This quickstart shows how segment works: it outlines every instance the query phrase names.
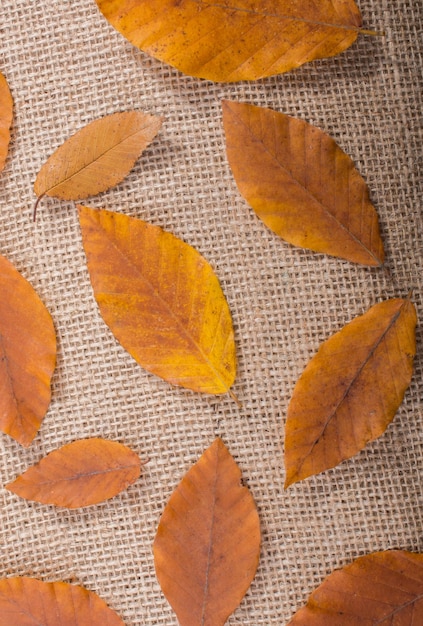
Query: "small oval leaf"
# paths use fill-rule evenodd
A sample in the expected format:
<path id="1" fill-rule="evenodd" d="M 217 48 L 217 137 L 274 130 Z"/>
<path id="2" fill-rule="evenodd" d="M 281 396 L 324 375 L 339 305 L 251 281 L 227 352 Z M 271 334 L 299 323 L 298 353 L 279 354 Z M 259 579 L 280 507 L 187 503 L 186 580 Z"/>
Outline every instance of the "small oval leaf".
<path id="1" fill-rule="evenodd" d="M 96 438 L 90 438 L 73 442 L 51 452 L 37 464 L 30 468 L 15 480 L 5 486 L 8 490 L 28 500 L 70 508 L 84 507 L 98 503 L 113 497 L 137 480 L 141 471 L 141 462 L 136 453 L 120 443 Z"/>
<path id="2" fill-rule="evenodd" d="M 78 206 L 82 235 L 92 286 L 102 317 L 120 343 L 142 367 L 173 384 L 201 392 L 218 394 L 227 393 L 235 378 L 236 366 L 234 336 L 230 311 L 218 280 L 210 265 L 196 250 L 173 235 L 139 219 L 112 212 Z"/>
<path id="3" fill-rule="evenodd" d="M 24 446 L 28 446 L 36 435 L 50 403 L 51 395 L 50 384 L 56 361 L 56 337 L 52 319 L 49 313 L 33 288 L 6 258 L 0 256 L 0 429 Z"/>
<path id="4" fill-rule="evenodd" d="M 392 550 L 393 551 L 378 552 L 358 558 L 351 564 L 330 574 L 311 595 L 306 606 L 300 609 L 289 622 L 288 626 L 415 626 L 423 624 L 423 555 L 404 551 Z"/>
<path id="5" fill-rule="evenodd" d="M 0 172 L 4 169 L 10 141 L 10 131 L 13 115 L 13 99 L 7 82 L 4 76 L 0 72 Z"/>
<path id="6" fill-rule="evenodd" d="M 221 440 L 217 438 L 185 476 L 171 496 L 161 517 L 153 547 L 156 573 L 163 592 L 176 614 L 181 626 L 222 626 L 230 615 L 239 605 L 254 577 L 258 565 L 260 549 L 260 529 L 258 515 L 253 498 L 247 488 L 240 485 L 241 473 L 234 460 Z"/>
<path id="7" fill-rule="evenodd" d="M 62 582 L 43 582 L 37 579 L 26 577 L 13 577 L 0 580 L 0 626 L 124 626 L 124 623 L 114 611 L 110 609 L 98 595 L 80 586 Z"/>
<path id="8" fill-rule="evenodd" d="M 359 10 L 353 0 L 295 0 L 239 0 L 207 2 L 200 0 L 96 0 L 100 10 L 112 25 L 133 44 L 152 56 L 177 68 L 188 75 L 211 80 L 228 82 L 246 80 L 254 80 L 288 71 L 314 59 L 333 56 L 347 49 L 357 38 L 362 21 Z"/>
<path id="9" fill-rule="evenodd" d="M 151 142 L 158 132 L 162 123 L 161 118 L 138 111 L 129 111 L 106 116 L 92 122 L 73 135 L 52 154 L 38 173 L 33 187 L 38 199 L 45 195 L 68 200 L 75 200 L 98 194 L 119 183 L 129 172 L 142 152 Z"/>
<path id="10" fill-rule="evenodd" d="M 306 122 L 272 110 L 247 104 L 225 101 L 223 105 L 223 116 L 228 160 L 240 192 L 264 223 L 279 236 L 291 244 L 369 266 L 380 266 L 384 259 L 383 245 L 380 237 L 377 214 L 369 199 L 368 188 L 351 160 L 328 135 Z"/>
<path id="11" fill-rule="evenodd" d="M 335 466 L 359 452 L 366 444 L 380 436 L 392 420 L 410 383 L 413 369 L 413 360 L 416 349 L 415 337 L 416 315 L 415 307 L 409 300 L 393 299 L 376 304 L 364 314 L 356 318 L 322 344 L 317 353 L 309 363 L 297 383 L 288 408 L 285 437 L 286 486 Z"/>

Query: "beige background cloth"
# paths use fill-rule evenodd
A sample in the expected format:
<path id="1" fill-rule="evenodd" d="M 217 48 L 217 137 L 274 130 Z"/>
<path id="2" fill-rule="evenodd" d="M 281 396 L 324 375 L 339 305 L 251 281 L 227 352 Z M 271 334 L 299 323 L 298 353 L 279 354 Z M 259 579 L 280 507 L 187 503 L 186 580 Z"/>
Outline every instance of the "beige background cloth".
<path id="1" fill-rule="evenodd" d="M 58 338 L 58 359 L 51 405 L 36 439 L 28 450 L 0 435 L 0 473 L 2 486 L 55 448 L 81 437 L 98 436 L 121 441 L 150 460 L 141 478 L 125 492 L 99 506 L 72 511 L 27 502 L 0 488 L 0 577 L 19 575 L 76 582 L 98 593 L 130 626 L 178 624 L 156 580 L 151 546 L 161 512 L 179 480 L 219 434 L 239 465 L 258 506 L 263 538 L 259 569 L 248 593 L 228 624 L 284 625 L 328 573 L 371 551 L 395 548 L 423 551 L 422 520 L 423 417 L 421 327 L 413 380 L 398 413 L 384 435 L 351 460 L 284 491 L 283 442 L 287 406 L 296 381 L 321 342 L 379 300 L 407 294 L 410 286 L 422 320 L 423 242 L 421 155 L 422 33 L 422 1 L 359 0 L 365 27 L 387 31 L 385 37 L 362 37 L 343 55 L 303 66 L 294 72 L 251 83 L 217 84 L 188 77 L 137 50 L 106 22 L 93 0 L 2 0 L 0 7 L 0 70 L 7 77 L 15 102 L 12 144 L 6 167 L 0 178 L 0 251 L 31 282 L 53 316 Z M 40 167 L 57 146 L 87 123 L 106 114 L 135 108 L 164 116 L 164 127 L 122 184 L 85 203 L 139 217 L 166 228 L 198 249 L 215 268 L 233 315 L 239 366 L 234 391 L 243 403 L 241 409 L 228 397 L 207 396 L 176 388 L 142 370 L 118 343 L 101 319 L 90 286 L 74 203 L 43 199 L 35 226 L 32 222 L 33 183 Z M 266 106 L 306 120 L 330 134 L 353 159 L 368 184 L 380 221 L 391 279 L 383 272 L 289 246 L 267 229 L 239 194 L 226 159 L 221 114 L 222 98 Z"/>

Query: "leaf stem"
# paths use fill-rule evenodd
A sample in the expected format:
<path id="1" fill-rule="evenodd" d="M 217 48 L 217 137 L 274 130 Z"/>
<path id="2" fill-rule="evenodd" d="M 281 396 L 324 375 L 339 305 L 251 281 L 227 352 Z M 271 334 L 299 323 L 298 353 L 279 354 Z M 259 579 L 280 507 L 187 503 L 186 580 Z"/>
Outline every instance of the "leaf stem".
<path id="1" fill-rule="evenodd" d="M 232 400 L 234 400 L 236 404 L 237 404 L 240 409 L 242 408 L 242 404 L 241 402 L 236 395 L 231 391 L 233 390 L 229 390 L 229 396 L 230 396 Z"/>
<path id="2" fill-rule="evenodd" d="M 359 33 L 368 36 L 382 37 L 386 35 L 385 31 L 379 31 L 368 29 L 359 29 Z"/>
<path id="3" fill-rule="evenodd" d="M 44 193 L 37 197 L 37 198 L 33 208 L 33 212 L 32 214 L 34 224 L 36 220 L 36 215 L 38 204 L 45 194 Z"/>

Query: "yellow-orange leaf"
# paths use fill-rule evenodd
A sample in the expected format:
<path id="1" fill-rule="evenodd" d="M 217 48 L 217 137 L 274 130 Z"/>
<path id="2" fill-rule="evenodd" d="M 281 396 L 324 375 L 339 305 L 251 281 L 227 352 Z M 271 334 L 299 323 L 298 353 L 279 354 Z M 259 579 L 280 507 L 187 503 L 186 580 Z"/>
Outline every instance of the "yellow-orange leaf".
<path id="1" fill-rule="evenodd" d="M 70 508 L 84 507 L 98 503 L 113 497 L 133 483 L 139 477 L 141 470 L 141 463 L 137 454 L 122 444 L 98 438 L 91 438 L 76 441 L 66 445 L 50 453 L 38 463 L 6 486 L 8 490 L 26 499 L 48 504 Z"/>
<path id="2" fill-rule="evenodd" d="M 154 138 L 159 130 L 162 122 L 161 118 L 136 111 L 129 111 L 106 116 L 90 123 L 71 137 L 52 154 L 38 173 L 34 186 L 34 190 L 39 200 L 44 195 L 70 200 L 75 200 L 98 194 L 119 183 L 129 172 L 137 159 Z"/>
<path id="3" fill-rule="evenodd" d="M 0 429 L 24 446 L 28 446 L 36 435 L 51 400 L 50 382 L 55 367 L 56 355 L 56 336 L 51 316 L 32 287 L 21 275 L 8 260 L 0 256 Z"/>
<path id="4" fill-rule="evenodd" d="M 123 347 L 147 370 L 174 384 L 197 391 L 216 394 L 227 392 L 234 381 L 236 369 L 234 337 L 230 311 L 217 278 L 209 264 L 196 250 L 171 234 L 141 220 L 112 212 L 80 206 L 79 212 L 83 241 L 93 290 L 103 318 Z"/>
<path id="5" fill-rule="evenodd" d="M 410 383 L 415 352 L 415 336 L 416 316 L 415 307 L 409 300 L 393 299 L 377 304 L 351 322 L 321 345 L 317 353 L 307 366 L 296 385 L 288 409 L 285 439 L 286 486 L 335 466 L 359 452 L 366 444 L 380 436 L 392 420 Z"/>
<path id="6" fill-rule="evenodd" d="M 367 186 L 350 159 L 329 136 L 306 122 L 268 109 L 247 104 L 225 101 L 223 105 L 223 114 L 228 160 L 240 192 L 267 226 L 282 238 L 292 244 L 366 265 L 377 266 L 383 263 L 384 257 L 383 246 L 380 236 L 376 211 L 370 202 Z"/>
<path id="7" fill-rule="evenodd" d="M 13 109 L 13 100 L 5 77 L 0 72 L 0 173 L 4 168 L 10 140 L 10 128 L 12 123 Z"/>
<path id="8" fill-rule="evenodd" d="M 124 623 L 115 612 L 111 610 L 101 598 L 94 593 L 80 586 L 62 582 L 43 582 L 34 578 L 22 577 L 14 577 L 0 580 L 0 626 L 124 626 Z"/>
<path id="9" fill-rule="evenodd" d="M 423 624 L 423 555 L 404 551 L 393 550 L 374 553 L 357 559 L 351 564 L 330 574 L 311 595 L 306 606 L 300 609 L 291 620 L 288 626 L 417 626 Z"/>
<path id="10" fill-rule="evenodd" d="M 218 438 L 204 453 L 195 465 L 189 470 L 172 495 L 161 517 L 153 547 L 156 573 L 163 592 L 176 614 L 181 626 L 222 626 L 230 615 L 239 605 L 254 577 L 258 564 L 260 548 L 260 531 L 258 514 L 252 497 L 248 489 L 240 484 L 241 472 L 222 441 Z"/>
<path id="11" fill-rule="evenodd" d="M 335 55 L 345 50 L 356 40 L 361 24 L 361 15 L 353 0 L 296 0 L 179 0 L 96 0 L 100 10 L 113 26 L 132 43 L 152 56 L 165 62 L 192 76 L 218 81 L 229 81 L 252 80 L 285 72 L 312 60 Z"/>

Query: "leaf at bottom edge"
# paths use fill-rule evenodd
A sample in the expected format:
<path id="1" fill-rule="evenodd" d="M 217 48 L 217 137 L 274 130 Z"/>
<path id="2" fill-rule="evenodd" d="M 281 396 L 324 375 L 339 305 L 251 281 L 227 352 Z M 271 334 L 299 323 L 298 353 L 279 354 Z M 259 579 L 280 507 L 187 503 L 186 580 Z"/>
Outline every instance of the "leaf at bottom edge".
<path id="1" fill-rule="evenodd" d="M 162 515 L 154 543 L 154 555 L 156 574 L 164 594 L 174 610 L 182 626 L 222 626 L 241 601 L 253 579 L 258 565 L 260 549 L 260 528 L 258 515 L 253 498 L 247 488 L 240 484 L 240 470 L 221 439 L 217 438 L 188 472 L 173 493 Z"/>
<path id="2" fill-rule="evenodd" d="M 423 555 L 399 550 L 372 553 L 357 559 L 351 564 L 330 574 L 311 595 L 306 605 L 295 614 L 287 626 L 395 626 L 417 626 L 423 623 Z"/>
<path id="3" fill-rule="evenodd" d="M 96 594 L 80 586 L 62 582 L 43 582 L 35 578 L 23 577 L 13 577 L 0 580 L 0 626 L 65 626 L 124 626 L 124 623 L 116 613 Z"/>

